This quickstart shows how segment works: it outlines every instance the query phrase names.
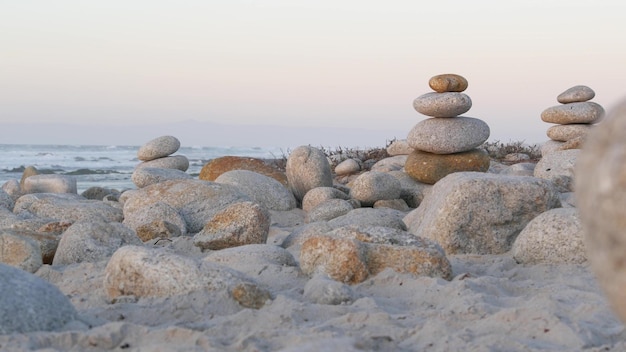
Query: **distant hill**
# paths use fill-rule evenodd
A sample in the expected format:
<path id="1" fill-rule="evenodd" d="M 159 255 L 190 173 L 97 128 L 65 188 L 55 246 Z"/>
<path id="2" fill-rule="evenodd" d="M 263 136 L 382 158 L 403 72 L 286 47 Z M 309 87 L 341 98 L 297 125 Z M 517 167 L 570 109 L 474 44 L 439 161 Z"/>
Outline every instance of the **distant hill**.
<path id="1" fill-rule="evenodd" d="M 292 148 L 301 145 L 332 147 L 371 147 L 384 146 L 388 140 L 405 138 L 410 128 L 405 130 L 401 127 L 396 130 L 377 130 L 341 128 L 276 126 L 254 125 L 231 125 L 190 120 L 181 122 L 148 124 L 121 126 L 96 124 L 40 123 L 0 123 L 0 144 L 44 144 L 93 145 L 140 145 L 154 138 L 164 135 L 172 135 L 178 138 L 183 146 L 247 146 Z"/>

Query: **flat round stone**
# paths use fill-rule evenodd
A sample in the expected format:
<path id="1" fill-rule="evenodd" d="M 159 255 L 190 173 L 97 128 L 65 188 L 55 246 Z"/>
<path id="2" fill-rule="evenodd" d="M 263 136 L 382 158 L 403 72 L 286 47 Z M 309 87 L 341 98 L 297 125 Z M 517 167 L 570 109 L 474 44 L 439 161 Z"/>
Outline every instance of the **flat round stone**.
<path id="1" fill-rule="evenodd" d="M 584 123 L 591 124 L 599 122 L 604 116 L 605 112 L 602 106 L 596 103 L 586 101 L 588 102 L 578 102 L 555 106 L 548 108 L 541 113 L 541 119 L 545 122 L 559 124 L 577 124 Z"/>
<path id="2" fill-rule="evenodd" d="M 586 86 L 582 85 L 578 85 L 568 89 L 562 93 L 557 96 L 557 101 L 564 104 L 578 102 L 584 102 L 593 99 L 595 96 L 595 92 L 590 88 Z"/>
<path id="3" fill-rule="evenodd" d="M 547 131 L 547 135 L 551 140 L 565 142 L 574 139 L 578 137 L 585 137 L 591 129 L 593 125 L 587 124 L 568 124 L 566 125 L 557 125 L 550 127 Z"/>
<path id="4" fill-rule="evenodd" d="M 454 118 L 431 118 L 423 120 L 414 126 L 407 136 L 407 143 L 414 149 L 436 154 L 449 154 L 467 151 L 478 147 L 488 139 L 490 134 L 490 127 L 483 121 L 476 118 L 462 116 Z"/>
<path id="5" fill-rule="evenodd" d="M 434 117 L 455 117 L 469 111 L 472 105 L 470 97 L 463 93 L 453 92 L 446 92 L 442 93 L 432 92 L 420 96 L 414 100 L 413 105 L 416 111 L 424 115 Z"/>
<path id="6" fill-rule="evenodd" d="M 442 155 L 424 152 L 417 150 L 410 154 L 407 159 L 405 166 L 405 172 L 412 178 L 417 181 L 428 184 L 434 184 L 441 179 L 449 174 L 456 172 L 468 171 L 485 172 L 489 169 L 490 161 L 489 155 L 483 149 L 475 149 L 465 152 L 452 154 Z"/>
<path id="7" fill-rule="evenodd" d="M 429 84 L 430 88 L 439 93 L 446 92 L 462 92 L 466 90 L 468 86 L 468 81 L 463 77 L 459 75 L 455 74 L 441 74 L 433 77 L 429 80 Z"/>

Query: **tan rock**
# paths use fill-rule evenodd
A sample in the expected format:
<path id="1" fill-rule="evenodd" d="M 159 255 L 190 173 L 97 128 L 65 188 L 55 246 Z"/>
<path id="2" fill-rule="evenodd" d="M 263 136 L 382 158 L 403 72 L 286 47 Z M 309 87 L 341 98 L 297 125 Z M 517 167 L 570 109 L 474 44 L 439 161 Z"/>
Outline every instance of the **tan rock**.
<path id="1" fill-rule="evenodd" d="M 198 177 L 201 180 L 213 181 L 222 174 L 228 171 L 235 170 L 246 170 L 256 172 L 272 178 L 278 181 L 285 186 L 288 186 L 287 178 L 285 173 L 259 159 L 247 157 L 229 156 L 224 156 L 212 160 L 206 163 L 201 170 Z"/>
<path id="2" fill-rule="evenodd" d="M 33 166 L 27 166 L 24 170 L 20 181 L 20 185 L 21 189 L 24 189 L 24 183 L 26 179 L 27 178 L 31 176 L 38 175 L 40 174 L 38 170 Z"/>
<path id="3" fill-rule="evenodd" d="M 601 121 L 605 113 L 603 107 L 597 103 L 586 101 L 588 102 L 580 102 L 554 106 L 546 109 L 541 113 L 541 119 L 545 122 L 557 124 L 581 124 L 579 123 L 593 124 Z"/>
<path id="4" fill-rule="evenodd" d="M 441 155 L 418 151 L 415 151 L 410 154 L 405 165 L 405 172 L 414 179 L 420 182 L 432 185 L 447 175 L 455 172 L 468 171 L 486 172 L 489 168 L 490 163 L 490 159 L 487 153 L 481 149 L 475 149 L 470 151 L 460 153 Z"/>
<path id="5" fill-rule="evenodd" d="M 432 92 L 421 95 L 415 99 L 414 98 L 413 105 L 414 109 L 421 114 L 433 117 L 455 117 L 469 111 L 472 105 L 470 97 L 463 93 L 451 92 L 440 93 Z"/>
<path id="6" fill-rule="evenodd" d="M 179 226 L 163 220 L 156 220 L 150 223 L 139 225 L 135 230 L 137 235 L 143 243 L 144 242 L 156 239 L 167 239 L 180 236 L 181 234 L 181 230 Z"/>
<path id="7" fill-rule="evenodd" d="M 369 276 L 369 272 L 367 264 L 367 257 L 366 248 L 359 240 L 336 238 L 321 235 L 309 238 L 302 245 L 300 253 L 300 265 L 303 272 L 308 275 L 319 273 L 325 274 L 334 280 L 350 284 L 354 284 L 362 282 Z"/>
<path id="8" fill-rule="evenodd" d="M 461 92 L 465 91 L 468 87 L 468 81 L 463 77 L 459 75 L 455 74 L 440 74 L 430 78 L 429 83 L 430 88 L 439 93 L 446 92 Z"/>
<path id="9" fill-rule="evenodd" d="M 437 249 L 434 245 L 429 247 L 423 246 L 399 246 L 383 244 L 367 244 L 368 253 L 367 260 L 369 270 L 372 276 L 386 269 L 390 268 L 399 273 L 407 273 L 422 276 L 441 277 L 448 280 L 452 279 L 452 268 L 441 247 Z"/>
<path id="10" fill-rule="evenodd" d="M 566 142 L 577 137 L 586 136 L 591 129 L 593 125 L 587 124 L 567 124 L 565 125 L 556 125 L 548 128 L 546 135 L 552 140 Z"/>
<path id="11" fill-rule="evenodd" d="M 0 231 L 0 262 L 20 269 L 32 273 L 36 271 L 43 264 L 42 259 L 42 255 L 40 247 L 36 240 L 25 236 L 21 236 L 17 231 L 9 229 L 4 229 Z"/>
<path id="12" fill-rule="evenodd" d="M 586 86 L 582 85 L 578 85 L 568 89 L 562 93 L 557 96 L 557 101 L 564 104 L 578 102 L 584 102 L 593 99 L 595 96 L 595 92 L 590 88 Z"/>

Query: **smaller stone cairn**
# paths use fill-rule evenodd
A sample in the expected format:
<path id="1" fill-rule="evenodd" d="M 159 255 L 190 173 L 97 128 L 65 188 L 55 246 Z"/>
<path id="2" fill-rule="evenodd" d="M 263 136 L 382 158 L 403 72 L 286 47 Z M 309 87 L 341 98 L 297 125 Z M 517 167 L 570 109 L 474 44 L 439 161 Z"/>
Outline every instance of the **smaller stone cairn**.
<path id="1" fill-rule="evenodd" d="M 553 151 L 572 149 L 580 149 L 582 144 L 591 128 L 603 118 L 605 112 L 602 106 L 589 100 L 595 98 L 595 92 L 589 87 L 582 85 L 578 85 L 568 89 L 557 96 L 557 100 L 561 105 L 552 106 L 544 110 L 541 114 L 541 118 L 544 122 L 556 124 L 547 130 L 547 135 L 550 139 L 542 149 L 542 154 L 547 154 Z"/>
<path id="2" fill-rule="evenodd" d="M 471 171 L 487 172 L 490 164 L 490 158 L 486 152 L 477 148 L 487 140 L 490 134 L 489 126 L 483 121 L 476 118 L 461 116 L 471 108 L 472 102 L 469 96 L 463 93 L 468 88 L 468 82 L 464 77 L 454 74 L 443 74 L 432 77 L 429 81 L 429 85 L 434 91 L 420 96 L 414 100 L 413 105 L 416 111 L 424 115 L 432 117 L 417 123 L 409 133 L 407 137 L 407 142 L 414 151 L 409 155 L 405 164 L 405 170 L 414 180 L 428 184 L 433 184 L 452 172 Z"/>
<path id="3" fill-rule="evenodd" d="M 187 171 L 189 164 L 187 157 L 183 155 L 173 155 L 180 147 L 180 142 L 176 137 L 170 136 L 162 136 L 149 141 L 140 147 L 137 153 L 138 159 L 142 161 L 141 163 L 137 165 L 137 168 L 146 167 L 156 168 L 175 169 L 183 171 Z"/>

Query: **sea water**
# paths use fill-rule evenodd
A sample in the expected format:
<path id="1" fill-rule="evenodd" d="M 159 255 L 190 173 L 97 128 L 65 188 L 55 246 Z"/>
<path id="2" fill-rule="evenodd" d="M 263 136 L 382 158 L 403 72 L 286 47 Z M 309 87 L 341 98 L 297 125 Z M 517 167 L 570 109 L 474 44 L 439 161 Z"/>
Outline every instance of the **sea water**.
<path id="1" fill-rule="evenodd" d="M 77 186 L 79 194 L 88 188 L 94 186 L 106 187 L 121 190 L 132 189 L 136 188 L 131 179 L 132 172 L 141 161 L 136 157 L 140 146 L 131 146 L 65 145 L 34 145 L 0 144 L 0 185 L 11 179 L 20 179 L 25 167 L 34 166 L 41 173 L 50 173 L 75 176 L 77 182 Z M 244 156 L 267 159 L 274 158 L 282 158 L 288 151 L 278 147 L 272 148 L 244 147 L 181 147 L 174 155 L 183 155 L 187 157 L 190 164 L 187 173 L 196 178 L 203 166 L 212 159 L 223 156 Z"/>

